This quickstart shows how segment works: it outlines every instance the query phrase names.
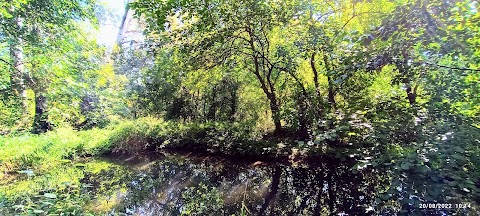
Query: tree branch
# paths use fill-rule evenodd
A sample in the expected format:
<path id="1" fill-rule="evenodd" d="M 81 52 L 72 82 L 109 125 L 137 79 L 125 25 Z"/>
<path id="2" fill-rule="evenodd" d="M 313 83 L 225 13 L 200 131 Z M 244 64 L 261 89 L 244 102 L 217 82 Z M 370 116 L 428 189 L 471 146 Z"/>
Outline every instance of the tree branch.
<path id="1" fill-rule="evenodd" d="M 466 68 L 455 67 L 451 66 L 437 64 L 426 62 L 422 62 L 428 65 L 437 67 L 442 68 L 450 69 L 454 70 L 471 71 L 480 72 L 480 69 Z"/>
<path id="2" fill-rule="evenodd" d="M 0 61 L 4 62 L 6 64 L 12 68 L 18 71 L 18 72 L 22 72 L 16 68 L 15 65 L 14 65 L 9 62 L 5 60 L 0 58 Z"/>

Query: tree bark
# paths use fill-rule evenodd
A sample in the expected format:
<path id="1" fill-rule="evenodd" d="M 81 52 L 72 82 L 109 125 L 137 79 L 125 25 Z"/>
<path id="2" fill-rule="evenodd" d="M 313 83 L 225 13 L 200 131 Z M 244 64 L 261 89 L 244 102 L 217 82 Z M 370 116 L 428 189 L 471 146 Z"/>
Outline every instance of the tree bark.
<path id="1" fill-rule="evenodd" d="M 407 96 L 408 101 L 411 106 L 415 106 L 416 102 L 416 92 L 413 90 L 412 89 L 410 82 L 406 82 L 405 84 Z"/>
<path id="2" fill-rule="evenodd" d="M 233 85 L 230 94 L 231 94 L 230 109 L 229 120 L 230 122 L 234 122 L 235 118 L 235 116 L 237 108 L 237 96 L 238 98 L 237 92 L 238 88 L 236 83 L 231 84 Z"/>
<path id="3" fill-rule="evenodd" d="M 405 55 L 405 60 L 404 60 L 401 62 L 397 62 L 395 63 L 396 67 L 402 77 L 401 81 L 404 85 L 406 94 L 407 94 L 407 98 L 411 106 L 415 106 L 416 102 L 416 90 L 418 86 L 417 86 L 413 89 L 412 90 L 411 82 L 410 78 L 407 76 L 409 76 L 408 72 L 409 68 L 407 66 L 407 60 Z"/>
<path id="4" fill-rule="evenodd" d="M 211 101 L 207 115 L 207 119 L 215 121 L 216 120 L 217 102 L 216 98 L 217 96 L 217 89 L 215 85 L 212 90 Z"/>
<path id="5" fill-rule="evenodd" d="M 12 60 L 13 67 L 13 71 L 11 75 L 11 80 L 12 88 L 14 95 L 18 97 L 21 101 L 22 113 L 22 117 L 28 116 L 27 103 L 27 96 L 25 80 L 25 75 L 24 77 L 25 70 L 24 63 L 23 50 L 21 47 L 21 39 L 16 38 L 16 42 L 10 44 L 10 56 Z M 17 20 L 17 24 L 20 29 L 21 22 Z"/>
<path id="6" fill-rule="evenodd" d="M 320 120 L 322 118 L 323 112 L 323 99 L 321 95 L 321 91 L 319 81 L 319 77 L 317 69 L 315 65 L 315 60 L 316 52 L 314 51 L 311 56 L 310 60 L 310 64 L 314 77 L 313 76 L 314 81 L 316 96 L 317 97 L 315 115 L 316 113 L 316 120 Z"/>
<path id="7" fill-rule="evenodd" d="M 282 131 L 281 119 L 280 114 L 280 108 L 279 108 L 275 93 L 272 93 L 270 97 L 270 108 L 272 112 L 272 117 L 274 122 L 275 128 L 274 134 L 280 134 Z"/>
<path id="8" fill-rule="evenodd" d="M 314 76 L 313 78 L 314 80 L 315 90 L 319 101 L 321 101 L 321 95 L 319 83 L 318 78 L 318 72 L 315 65 L 315 58 L 316 52 L 313 52 L 310 59 L 310 63 L 312 71 Z"/>
<path id="9" fill-rule="evenodd" d="M 325 68 L 327 72 L 328 84 L 328 99 L 330 106 L 330 108 L 334 111 L 336 108 L 336 103 L 335 99 L 334 86 L 333 81 L 329 73 L 331 72 L 330 64 L 329 64 L 327 56 L 324 53 L 323 57 Z"/>
<path id="10" fill-rule="evenodd" d="M 36 134 L 45 132 L 52 129 L 52 125 L 49 123 L 48 116 L 48 111 L 47 98 L 43 93 L 39 92 L 35 92 L 35 113 L 34 120 L 32 128 L 32 133 L 36 133 Z"/>
<path id="11" fill-rule="evenodd" d="M 397 61 L 396 64 L 397 70 L 399 70 L 399 72 L 403 77 L 402 81 L 405 86 L 405 89 L 409 103 L 412 107 L 415 106 L 416 102 L 416 90 L 418 86 L 417 85 L 413 91 L 411 85 L 411 80 L 409 76 L 410 68 L 408 64 L 409 57 L 407 51 L 403 50 L 402 53 L 403 60 L 401 62 Z"/>
<path id="12" fill-rule="evenodd" d="M 129 17 L 131 9 L 130 11 L 129 2 L 130 4 L 131 0 L 128 0 L 126 5 L 125 7 L 125 11 L 122 18 L 119 28 L 119 32 L 118 32 L 116 40 L 116 44 L 120 47 L 122 46 L 122 42 L 125 36 L 125 33 L 128 26 Z"/>

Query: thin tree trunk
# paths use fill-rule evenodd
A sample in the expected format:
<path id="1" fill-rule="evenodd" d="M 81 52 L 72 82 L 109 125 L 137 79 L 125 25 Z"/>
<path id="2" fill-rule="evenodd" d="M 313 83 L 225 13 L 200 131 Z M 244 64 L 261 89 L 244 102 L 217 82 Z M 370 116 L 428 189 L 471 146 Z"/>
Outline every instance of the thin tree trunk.
<path id="1" fill-rule="evenodd" d="M 216 99 L 217 95 L 217 90 L 215 85 L 212 90 L 212 95 L 211 102 L 208 113 L 207 114 L 207 119 L 215 121 L 216 117 L 217 105 Z"/>
<path id="2" fill-rule="evenodd" d="M 316 52 L 314 51 L 311 56 L 310 61 L 311 68 L 313 73 L 314 77 L 313 76 L 314 81 L 316 96 L 317 97 L 315 115 L 316 113 L 316 120 L 320 120 L 322 118 L 323 114 L 323 99 L 321 95 L 321 91 L 319 81 L 319 77 L 317 69 L 315 65 L 315 60 Z"/>
<path id="3" fill-rule="evenodd" d="M 126 30 L 128 26 L 128 21 L 130 10 L 129 4 L 131 1 L 132 0 L 128 0 L 126 5 L 125 7 L 125 11 L 122 18 L 120 25 L 118 34 L 117 35 L 116 42 L 119 47 L 121 47 L 123 39 L 124 39 Z"/>
<path id="4" fill-rule="evenodd" d="M 52 127 L 48 120 L 48 115 L 47 98 L 43 93 L 39 92 L 35 92 L 35 113 L 34 120 L 32 128 L 32 133 L 43 133 L 47 131 L 52 129 Z"/>
<path id="5" fill-rule="evenodd" d="M 274 120 L 275 129 L 274 134 L 280 134 L 282 131 L 281 119 L 280 115 L 280 111 L 277 101 L 275 93 L 273 93 L 272 95 L 271 93 L 270 104 L 270 108 L 272 112 L 273 122 Z"/>
<path id="6" fill-rule="evenodd" d="M 308 120 L 307 116 L 309 104 L 308 101 L 310 101 L 310 97 L 306 89 L 301 81 L 294 73 L 289 70 L 282 68 L 281 70 L 289 74 L 293 78 L 300 88 L 301 92 L 301 95 L 296 100 L 299 106 L 300 111 L 298 112 L 299 118 L 299 135 L 303 138 L 308 138 L 308 133 L 307 129 Z"/>
<path id="7" fill-rule="evenodd" d="M 313 76 L 315 88 L 317 96 L 319 101 L 321 101 L 321 96 L 320 87 L 318 79 L 318 72 L 315 65 L 315 58 L 316 52 L 313 52 L 311 56 L 310 63 L 314 77 Z"/>
<path id="8" fill-rule="evenodd" d="M 416 102 L 416 87 L 419 87 L 417 86 L 416 85 L 415 90 L 412 90 L 411 83 L 411 81 L 409 77 L 409 73 L 410 68 L 408 64 L 408 58 L 409 60 L 408 54 L 404 49 L 402 52 L 403 61 L 399 62 L 397 60 L 396 65 L 397 69 L 402 76 L 404 76 L 405 77 L 401 80 L 405 86 L 406 94 L 407 94 L 407 98 L 409 102 L 412 107 L 415 106 Z"/>
<path id="9" fill-rule="evenodd" d="M 327 56 L 324 53 L 323 58 L 324 62 L 326 71 L 327 71 L 328 85 L 328 101 L 333 112 L 336 108 L 335 95 L 334 90 L 334 86 L 333 81 L 329 73 L 331 72 L 331 69 L 328 60 Z"/>
<path id="10" fill-rule="evenodd" d="M 280 112 L 280 107 L 278 103 L 277 98 L 275 91 L 275 88 L 270 79 L 270 77 L 267 77 L 267 81 L 270 88 L 270 105 L 272 113 L 273 121 L 274 121 L 275 129 L 274 134 L 279 135 L 282 131 L 281 119 Z M 272 72 L 270 71 L 274 69 L 273 68 L 268 69 L 270 70 L 269 74 Z"/>
<path id="11" fill-rule="evenodd" d="M 21 46 L 22 44 L 22 38 L 15 38 L 10 44 L 10 56 L 12 60 L 13 67 L 13 72 L 11 77 L 12 89 L 15 95 L 20 98 L 22 109 L 22 117 L 28 116 L 27 103 L 27 97 L 25 79 L 25 70 L 24 63 L 23 50 Z M 14 18 L 14 24 L 19 32 L 23 26 L 21 18 Z"/>
<path id="12" fill-rule="evenodd" d="M 336 105 L 335 96 L 333 82 L 332 78 L 329 75 L 328 78 L 328 99 L 329 103 L 333 109 L 334 111 L 336 107 Z"/>
<path id="13" fill-rule="evenodd" d="M 418 86 L 415 87 L 415 89 L 412 89 L 411 82 L 409 78 L 407 77 L 406 76 L 408 76 L 407 74 L 409 69 L 407 67 L 407 61 L 406 59 L 402 62 L 396 62 L 396 65 L 397 69 L 402 76 L 404 76 L 406 77 L 404 78 L 402 79 L 402 83 L 404 84 L 406 95 L 407 93 L 407 98 L 411 106 L 415 106 L 416 102 L 416 90 Z"/>
<path id="14" fill-rule="evenodd" d="M 407 96 L 407 98 L 411 106 L 415 106 L 416 102 L 416 94 L 414 90 L 413 92 L 410 82 L 406 82 L 405 84 Z"/>
<path id="15" fill-rule="evenodd" d="M 237 108 L 237 85 L 236 83 L 232 84 L 234 85 L 231 90 L 231 94 L 230 109 L 229 121 L 233 122 L 235 120 L 235 116 Z"/>

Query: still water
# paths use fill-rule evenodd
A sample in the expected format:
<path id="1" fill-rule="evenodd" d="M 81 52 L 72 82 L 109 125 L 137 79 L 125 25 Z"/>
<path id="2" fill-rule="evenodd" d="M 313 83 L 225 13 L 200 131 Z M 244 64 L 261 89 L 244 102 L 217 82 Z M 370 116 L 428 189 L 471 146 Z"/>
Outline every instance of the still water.
<path id="1" fill-rule="evenodd" d="M 381 172 L 366 169 L 361 172 L 351 172 L 352 163 L 328 161 L 309 165 L 299 165 L 295 166 L 285 163 L 251 161 L 214 157 L 204 157 L 165 153 L 161 156 L 147 157 L 112 157 L 96 159 L 112 165 L 107 169 L 103 169 L 92 172 L 87 172 L 82 182 L 90 187 L 91 193 L 96 194 L 96 200 L 91 203 L 92 210 L 119 212 L 135 215 L 305 215 L 340 215 L 344 214 L 353 215 L 367 215 L 374 214 L 375 200 L 376 193 L 386 181 Z"/>

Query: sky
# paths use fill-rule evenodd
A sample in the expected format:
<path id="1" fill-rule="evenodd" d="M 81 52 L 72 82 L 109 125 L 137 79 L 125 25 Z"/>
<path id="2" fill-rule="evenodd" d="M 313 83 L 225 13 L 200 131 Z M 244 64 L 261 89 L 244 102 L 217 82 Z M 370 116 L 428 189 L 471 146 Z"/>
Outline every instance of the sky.
<path id="1" fill-rule="evenodd" d="M 107 16 L 108 19 L 104 21 L 106 22 L 101 22 L 99 28 L 99 32 L 97 36 L 97 42 L 102 45 L 110 46 L 111 48 L 115 42 L 119 29 L 120 22 L 125 10 L 126 0 L 100 0 L 101 3 L 104 4 L 105 8 L 113 13 L 114 17 Z"/>

